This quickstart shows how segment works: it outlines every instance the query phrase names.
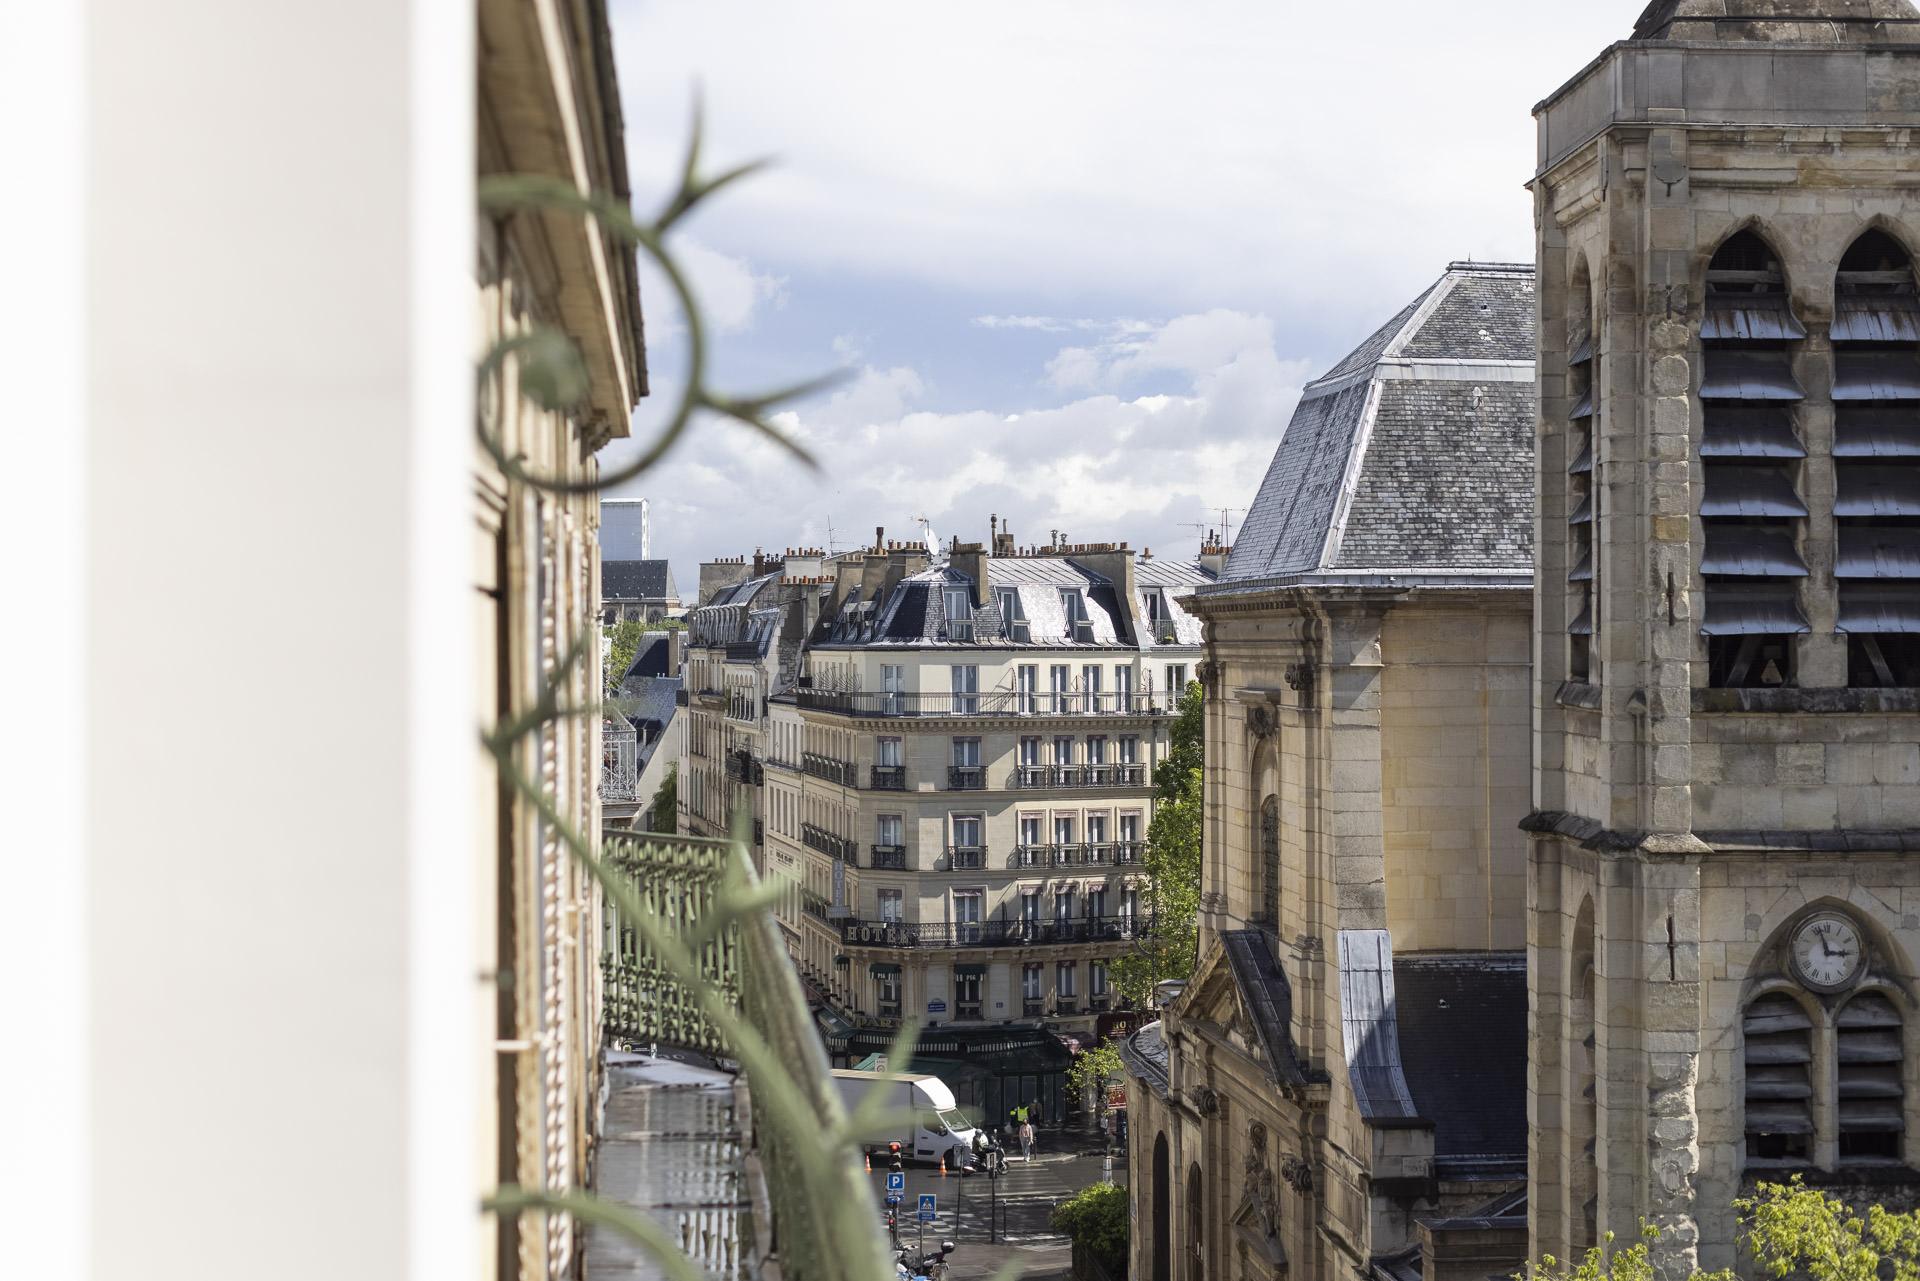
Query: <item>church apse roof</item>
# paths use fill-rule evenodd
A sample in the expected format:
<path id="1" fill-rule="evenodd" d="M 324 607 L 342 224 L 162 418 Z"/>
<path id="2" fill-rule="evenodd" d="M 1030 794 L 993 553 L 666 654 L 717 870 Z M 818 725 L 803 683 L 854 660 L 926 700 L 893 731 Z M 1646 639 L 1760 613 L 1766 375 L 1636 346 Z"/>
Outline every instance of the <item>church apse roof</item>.
<path id="1" fill-rule="evenodd" d="M 1920 14 L 1908 0 L 1654 0 L 1636 21 L 1633 40 L 1713 41 L 1842 44 L 1910 41 L 1920 36 Z"/>
<path id="2" fill-rule="evenodd" d="M 1219 583 L 1201 596 L 1280 585 L 1450 584 L 1525 587 L 1532 581 L 1533 439 L 1538 405 L 1534 369 L 1536 303 L 1532 268 L 1526 265 L 1454 263 L 1437 282 L 1307 389 L 1283 435 Z"/>

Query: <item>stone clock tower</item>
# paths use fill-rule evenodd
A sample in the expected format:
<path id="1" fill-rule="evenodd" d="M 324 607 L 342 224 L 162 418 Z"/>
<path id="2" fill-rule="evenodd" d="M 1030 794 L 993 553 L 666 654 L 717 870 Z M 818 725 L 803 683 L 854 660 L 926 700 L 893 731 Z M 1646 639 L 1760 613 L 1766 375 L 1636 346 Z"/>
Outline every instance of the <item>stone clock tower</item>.
<path id="1" fill-rule="evenodd" d="M 1920 17 L 1905 0 L 1665 0 L 1648 8 L 1634 31 L 1536 108 L 1539 303 L 1534 782 L 1530 906 L 1530 1248 L 1566 1257 L 1610 1229 L 1630 1241 L 1642 1217 L 1661 1229 L 1661 1273 L 1734 1264 L 1734 1198 L 1755 1181 L 1796 1173 L 1901 1202 L 1920 1192 L 1915 958 L 1920 955 L 1920 311 L 1914 269 L 1920 223 Z"/>

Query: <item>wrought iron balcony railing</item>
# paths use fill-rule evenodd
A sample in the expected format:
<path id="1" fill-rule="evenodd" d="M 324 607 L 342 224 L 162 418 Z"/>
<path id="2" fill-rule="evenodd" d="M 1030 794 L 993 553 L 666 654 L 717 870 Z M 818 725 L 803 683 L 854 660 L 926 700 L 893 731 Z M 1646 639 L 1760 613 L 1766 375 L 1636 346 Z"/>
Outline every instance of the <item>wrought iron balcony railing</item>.
<path id="1" fill-rule="evenodd" d="M 747 749 L 732 749 L 727 752 L 725 758 L 725 770 L 727 778 L 731 781 L 747 785 L 757 786 L 764 783 L 764 767 Z"/>
<path id="2" fill-rule="evenodd" d="M 1111 997 L 1106 995 L 1089 996 L 1087 1003 L 1088 1010 L 1095 1013 L 1107 1011 L 1111 1005 Z"/>
<path id="3" fill-rule="evenodd" d="M 985 786 L 985 769 L 980 766 L 950 766 L 948 772 L 949 790 L 982 790 Z"/>
<path id="4" fill-rule="evenodd" d="M 841 861 L 855 861 L 857 846 L 851 839 L 837 835 L 815 825 L 802 823 L 802 840 L 808 847 Z"/>
<path id="5" fill-rule="evenodd" d="M 810 776 L 849 787 L 857 787 L 857 769 L 852 762 L 814 753 L 804 753 L 802 757 L 802 772 Z"/>
<path id="6" fill-rule="evenodd" d="M 1148 781 L 1145 766 L 1138 763 L 1089 765 L 1017 765 L 1010 778 L 1009 786 L 1017 789 L 1043 789 L 1145 787 Z"/>
<path id="7" fill-rule="evenodd" d="M 603 763 L 598 789 L 602 802 L 638 802 L 637 734 L 631 725 L 610 717 L 603 720 Z"/>
<path id="8" fill-rule="evenodd" d="M 840 922 L 842 942 L 846 946 L 891 949 L 910 949 L 1065 945 L 1128 941 L 1149 937 L 1153 928 L 1150 915 L 1125 915 L 1093 918 L 1074 918 L 1066 921 L 1013 919 L 981 922 L 900 922 L 851 919 Z"/>
<path id="9" fill-rule="evenodd" d="M 956 871 L 985 869 L 987 862 L 987 847 L 979 845 L 953 845 L 946 848 L 948 870 Z"/>
<path id="10" fill-rule="evenodd" d="M 1023 1017 L 1043 1017 L 1046 1012 L 1046 1003 L 1044 999 L 1024 999 L 1022 1003 L 1022 1011 Z"/>
<path id="11" fill-rule="evenodd" d="M 1015 848 L 1007 864 L 1011 868 L 1106 866 L 1136 865 L 1144 859 L 1144 843 L 1138 841 L 1030 845 L 1020 845 Z"/>
<path id="12" fill-rule="evenodd" d="M 964 1021 L 980 1019 L 982 1007 L 980 1002 L 976 1001 L 969 1002 L 961 1001 L 955 1004 L 956 1019 Z"/>
<path id="13" fill-rule="evenodd" d="M 870 768 L 869 790 L 881 790 L 902 791 L 906 790 L 905 768 L 901 766 L 885 766 L 875 765 Z"/>
<path id="14" fill-rule="evenodd" d="M 879 870 L 907 870 L 907 856 L 905 846 L 898 844 L 875 844 L 870 847 L 870 867 Z"/>
<path id="15" fill-rule="evenodd" d="M 860 717 L 893 718 L 922 718 L 1166 716 L 1170 712 L 1164 695 L 1156 691 L 1125 693 L 1047 693 L 1004 690 L 968 694 L 873 691 L 838 691 L 803 687 L 795 691 L 799 707 Z"/>

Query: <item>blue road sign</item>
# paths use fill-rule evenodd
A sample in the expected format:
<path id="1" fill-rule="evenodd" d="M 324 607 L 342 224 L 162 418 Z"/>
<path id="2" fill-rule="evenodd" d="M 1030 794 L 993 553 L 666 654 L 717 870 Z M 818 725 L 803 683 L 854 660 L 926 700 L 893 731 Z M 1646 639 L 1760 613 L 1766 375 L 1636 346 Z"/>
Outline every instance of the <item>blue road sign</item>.
<path id="1" fill-rule="evenodd" d="M 892 1193 L 904 1192 L 905 1180 L 903 1171 L 890 1171 L 887 1175 L 887 1192 Z"/>
<path id="2" fill-rule="evenodd" d="M 900 1194 L 890 1193 L 885 1198 L 884 1203 L 889 1207 L 901 1205 L 903 1198 Z"/>
<path id="3" fill-rule="evenodd" d="M 936 1219 L 937 1196 L 933 1194 L 921 1194 L 918 1201 L 918 1221 L 925 1223 L 933 1223 Z"/>

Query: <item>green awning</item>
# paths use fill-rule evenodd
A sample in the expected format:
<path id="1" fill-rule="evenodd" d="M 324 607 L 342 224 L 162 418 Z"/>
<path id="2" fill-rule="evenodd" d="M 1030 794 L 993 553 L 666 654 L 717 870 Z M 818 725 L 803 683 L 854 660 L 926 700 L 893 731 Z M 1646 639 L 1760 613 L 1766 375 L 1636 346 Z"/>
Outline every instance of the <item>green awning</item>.
<path id="1" fill-rule="evenodd" d="M 899 964 L 891 963 L 872 963 L 869 972 L 875 975 L 896 974 L 900 973 L 902 968 Z"/>

